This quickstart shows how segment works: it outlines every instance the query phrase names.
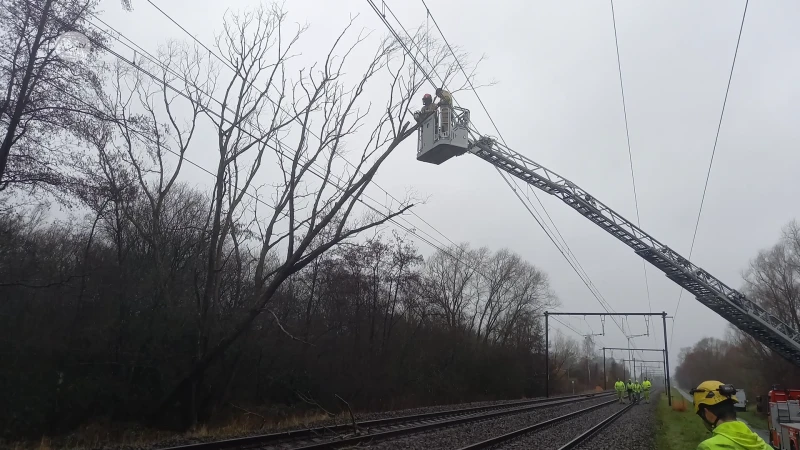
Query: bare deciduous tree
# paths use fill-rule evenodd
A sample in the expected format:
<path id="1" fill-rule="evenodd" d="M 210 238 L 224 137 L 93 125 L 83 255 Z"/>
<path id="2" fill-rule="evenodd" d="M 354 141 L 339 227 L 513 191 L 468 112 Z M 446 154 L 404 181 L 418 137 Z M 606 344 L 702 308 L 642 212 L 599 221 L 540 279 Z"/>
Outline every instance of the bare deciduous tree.
<path id="1" fill-rule="evenodd" d="M 228 65 L 234 67 L 234 74 L 226 84 L 219 109 L 205 112 L 217 129 L 219 158 L 209 217 L 207 262 L 199 297 L 197 358 L 187 375 L 164 399 L 163 405 L 169 405 L 194 386 L 209 366 L 252 326 L 287 279 L 330 249 L 366 230 L 383 224 L 406 211 L 412 204 L 407 200 L 385 214 L 375 210 L 358 211 L 362 195 L 383 163 L 397 146 L 416 131 L 405 118 L 422 76 L 395 42 L 385 39 L 349 86 L 345 80 L 344 69 L 353 63 L 348 58 L 357 46 L 363 44 L 367 36 L 359 33 L 350 47 L 342 48 L 350 33 L 350 26 L 338 37 L 322 65 L 300 71 L 298 80 L 291 83 L 284 73 L 295 43 L 300 39 L 303 29 L 285 36 L 285 12 L 277 7 L 261 7 L 252 11 L 228 16 L 216 47 Z M 253 278 L 243 296 L 251 311 L 210 345 L 209 312 L 219 300 L 219 277 L 229 260 L 224 251 L 228 242 L 248 246 L 255 256 Z M 266 220 L 262 207 L 255 215 L 257 202 L 245 204 L 246 196 L 267 157 L 275 158 L 283 180 L 275 184 Z M 390 82 L 386 105 L 380 114 L 371 115 L 364 98 L 366 88 L 378 77 L 387 77 Z M 343 164 L 343 156 L 359 135 L 363 139 L 357 161 L 350 167 Z M 252 239 L 238 239 L 235 224 L 244 215 L 251 217 Z M 295 145 L 287 146 L 279 140 L 283 133 L 295 134 Z"/>
<path id="2" fill-rule="evenodd" d="M 102 43 L 99 32 L 90 30 L 86 25 L 87 18 L 96 8 L 97 0 L 2 0 L 0 5 L 0 73 L 4 86 L 0 102 L 0 122 L 4 126 L 0 146 L 0 191 L 14 186 L 31 190 L 38 188 L 65 188 L 63 164 L 72 150 L 71 129 L 86 116 L 93 114 L 91 99 L 99 88 L 97 49 L 90 47 L 84 58 L 77 61 L 64 58 L 63 47 L 66 32 L 79 32 Z"/>
<path id="3" fill-rule="evenodd" d="M 385 205 L 370 205 L 364 194 L 392 153 L 416 130 L 408 121 L 426 77 L 399 43 L 356 31 L 351 22 L 316 63 L 304 61 L 297 48 L 305 29 L 288 25 L 286 13 L 279 7 L 265 6 L 227 15 L 212 54 L 175 42 L 164 44 L 154 59 L 137 57 L 136 66 L 110 65 L 72 105 L 76 114 L 55 125 L 79 138 L 82 146 L 67 160 L 77 181 L 69 189 L 85 206 L 73 223 L 43 223 L 43 211 L 11 209 L 0 217 L 0 233 L 8 244 L 0 247 L 0 316 L 19 319 L 0 328 L 14 354 L 0 362 L 0 376 L 19 387 L 0 409 L 2 429 L 37 434 L 43 429 L 68 430 L 98 415 L 141 419 L 155 413 L 180 411 L 183 426 L 240 411 L 264 426 L 263 403 L 296 403 L 296 392 L 307 392 L 320 404 L 335 404 L 337 395 L 358 408 L 388 408 L 485 397 L 506 398 L 537 394 L 535 358 L 543 357 L 541 311 L 555 302 L 543 273 L 508 252 L 472 251 L 465 245 L 451 250 L 469 261 L 461 264 L 446 251 L 432 256 L 427 267 L 417 249 L 398 233 L 386 240 L 385 225 L 412 207 L 411 195 Z M 411 46 L 417 60 L 435 65 L 450 91 L 457 91 L 458 68 L 447 46 Z M 189 164 L 211 165 L 208 186 L 187 184 Z M 475 284 L 477 271 L 487 272 L 495 266 L 496 284 Z M 43 100 L 42 105 L 62 107 L 60 93 Z M 156 414 L 165 425 L 175 414 Z M 476 395 L 471 388 L 480 378 L 482 387 Z M 375 50 L 364 60 L 363 54 L 371 44 Z M 46 317 L 48 333 L 38 332 Z M 19 418 L 21 405 L 31 413 Z"/>
<path id="4" fill-rule="evenodd" d="M 468 326 L 467 319 L 471 310 L 473 310 L 477 295 L 473 288 L 475 279 L 480 276 L 478 272 L 478 259 L 482 256 L 479 252 L 469 249 L 468 244 L 462 244 L 457 247 L 451 247 L 446 250 L 435 253 L 426 263 L 426 274 L 430 282 L 427 294 L 432 304 L 436 306 L 437 312 L 451 329 L 457 329 Z"/>

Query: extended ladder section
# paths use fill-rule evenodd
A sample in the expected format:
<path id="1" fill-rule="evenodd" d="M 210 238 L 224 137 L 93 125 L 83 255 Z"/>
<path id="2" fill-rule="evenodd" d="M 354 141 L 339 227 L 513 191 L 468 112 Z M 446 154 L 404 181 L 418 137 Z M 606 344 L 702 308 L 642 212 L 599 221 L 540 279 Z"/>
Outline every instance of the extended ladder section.
<path id="1" fill-rule="evenodd" d="M 687 260 L 646 233 L 573 183 L 514 151 L 499 146 L 489 138 L 482 137 L 469 143 L 468 151 L 515 177 L 537 188 L 558 198 L 606 231 L 630 247 L 640 256 L 665 273 L 667 277 L 691 293 L 702 303 L 757 340 L 794 363 L 800 366 L 800 333 L 710 274 Z"/>

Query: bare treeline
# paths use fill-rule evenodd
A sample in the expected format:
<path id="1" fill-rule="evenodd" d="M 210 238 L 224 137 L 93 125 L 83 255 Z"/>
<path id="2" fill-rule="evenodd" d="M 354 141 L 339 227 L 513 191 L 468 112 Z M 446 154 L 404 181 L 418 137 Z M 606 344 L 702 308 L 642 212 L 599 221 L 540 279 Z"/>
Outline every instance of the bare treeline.
<path id="1" fill-rule="evenodd" d="M 766 394 L 773 384 L 777 384 L 789 388 L 797 388 L 800 384 L 800 369 L 741 331 L 731 327 L 725 340 L 704 338 L 692 347 L 681 349 L 680 364 L 676 369 L 676 379 L 681 387 L 689 389 L 708 379 L 717 379 L 734 384 L 751 392 L 753 396 Z M 761 252 L 750 262 L 749 269 L 745 272 L 743 292 L 753 301 L 796 329 L 800 329 L 800 226 L 797 221 L 792 221 L 783 228 L 782 236 L 774 246 Z"/>
<path id="2" fill-rule="evenodd" d="M 387 206 L 366 206 L 364 192 L 388 157 L 416 128 L 408 120 L 425 77 L 395 40 L 376 40 L 350 23 L 319 61 L 298 64 L 297 56 L 306 28 L 297 28 L 281 7 L 267 4 L 225 15 L 213 49 L 199 49 L 193 43 L 171 42 L 128 63 L 113 56 L 94 23 L 96 0 L 0 0 L 3 40 L 0 64 L 5 88 L 0 115 L 5 131 L 0 172 L 0 335 L 2 340 L 0 426 L 5 437 L 65 431 L 95 418 L 146 421 L 162 426 L 186 427 L 211 420 L 240 407 L 336 407 L 335 394 L 359 409 L 384 409 L 425 404 L 542 394 L 542 312 L 557 303 L 543 272 L 511 252 L 469 248 L 467 244 L 436 252 L 426 260 L 405 236 L 388 232 L 388 222 L 413 206 L 413 198 L 402 198 Z M 63 58 L 56 41 L 65 33 L 78 31 L 90 40 L 91 51 L 79 60 Z M 424 56 L 443 73 L 455 74 L 456 61 L 448 50 L 433 48 Z M 69 209 L 56 219 L 47 201 Z"/>

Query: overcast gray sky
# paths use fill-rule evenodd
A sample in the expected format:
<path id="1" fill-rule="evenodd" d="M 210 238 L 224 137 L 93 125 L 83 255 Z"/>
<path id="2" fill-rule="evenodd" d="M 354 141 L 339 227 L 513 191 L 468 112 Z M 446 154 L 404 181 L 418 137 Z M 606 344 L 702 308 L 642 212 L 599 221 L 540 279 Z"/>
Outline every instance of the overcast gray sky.
<path id="1" fill-rule="evenodd" d="M 630 220 L 636 219 L 618 76 L 611 11 L 609 1 L 426 0 L 449 42 L 475 55 L 488 55 L 479 72 L 479 80 L 497 79 L 498 84 L 478 91 L 510 147 L 580 185 Z M 745 0 L 678 0 L 646 1 L 618 0 L 614 1 L 642 228 L 684 256 L 688 254 Z M 740 288 L 742 273 L 758 251 L 775 243 L 783 226 L 798 215 L 799 128 L 794 125 L 800 117 L 800 27 L 800 2 L 776 1 L 750 3 L 692 261 L 733 287 Z M 469 154 L 436 167 L 415 161 L 415 140 L 407 140 L 377 177 L 378 184 L 399 197 L 411 188 L 430 199 L 415 212 L 454 241 L 496 249 L 509 247 L 546 271 L 565 311 L 603 311 L 595 299 L 492 167 Z M 630 249 L 556 199 L 539 194 L 550 215 L 598 289 L 616 311 L 649 311 L 641 261 Z M 382 35 L 389 34 L 365 0 L 287 0 L 291 21 L 310 23 L 303 49 L 326 48 L 352 14 L 361 14 L 356 24 Z M 104 20 L 150 51 L 167 39 L 188 38 L 144 0 L 134 0 L 134 12 L 124 13 L 116 0 L 103 0 Z M 210 44 L 226 7 L 235 9 L 255 5 L 257 0 L 152 0 L 205 43 Z M 705 336 L 724 337 L 726 322 L 686 294 L 677 315 L 671 358 L 673 369 L 679 349 Z M 675 311 L 679 288 L 654 268 L 648 268 L 652 311 Z M 425 11 L 420 0 L 386 0 L 406 27 L 413 27 L 425 22 Z M 456 100 L 473 111 L 473 122 L 481 131 L 495 133 L 472 92 L 461 93 Z M 601 345 L 626 347 L 624 336 L 608 320 Z M 579 332 L 600 331 L 600 320 L 574 318 L 569 321 Z M 634 339 L 638 347 L 662 346 L 661 328 L 651 329 L 651 336 Z M 646 332 L 643 320 L 630 320 L 634 334 Z M 421 241 L 418 247 L 427 255 L 433 250 Z"/>

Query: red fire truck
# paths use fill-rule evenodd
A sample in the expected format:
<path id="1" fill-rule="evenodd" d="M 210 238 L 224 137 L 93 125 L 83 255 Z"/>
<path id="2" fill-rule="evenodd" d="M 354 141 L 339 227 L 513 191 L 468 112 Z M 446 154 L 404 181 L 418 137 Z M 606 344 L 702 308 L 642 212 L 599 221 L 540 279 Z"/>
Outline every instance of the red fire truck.
<path id="1" fill-rule="evenodd" d="M 770 443 L 774 448 L 782 450 L 800 450 L 800 389 L 784 389 L 774 385 L 768 394 L 768 424 L 770 436 Z M 760 413 L 764 408 L 763 399 L 760 395 L 757 399 L 757 408 Z"/>

